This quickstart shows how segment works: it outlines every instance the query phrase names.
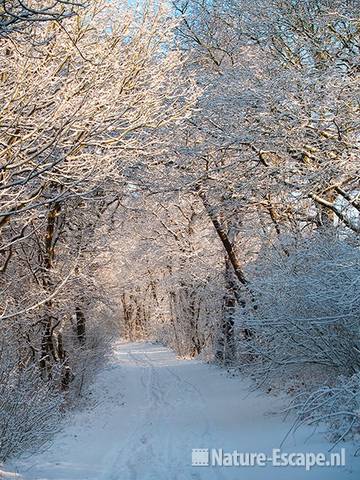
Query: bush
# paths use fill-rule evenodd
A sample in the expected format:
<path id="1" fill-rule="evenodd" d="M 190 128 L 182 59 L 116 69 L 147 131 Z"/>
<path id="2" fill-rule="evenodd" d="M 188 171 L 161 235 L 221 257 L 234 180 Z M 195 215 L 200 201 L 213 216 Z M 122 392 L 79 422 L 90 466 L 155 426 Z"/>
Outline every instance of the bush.
<path id="1" fill-rule="evenodd" d="M 297 419 L 292 428 L 296 430 L 302 423 L 315 424 L 326 421 L 329 426 L 329 432 L 331 440 L 338 442 L 348 437 L 360 434 L 360 373 L 357 373 L 349 378 L 339 377 L 334 386 L 323 386 L 309 393 L 304 392 L 296 396 L 291 403 L 290 410 L 294 410 L 297 414 Z"/>
<path id="2" fill-rule="evenodd" d="M 340 436 L 359 430 L 360 328 L 359 320 L 360 302 L 360 252 L 358 242 L 350 237 L 340 238 L 330 234 L 319 233 L 300 242 L 286 252 L 276 250 L 263 255 L 252 269 L 253 280 L 251 284 L 257 307 L 250 312 L 239 314 L 237 318 L 237 365 L 249 372 L 258 384 L 265 384 L 277 387 L 295 395 L 293 406 L 298 413 L 298 422 L 306 421 L 313 423 L 328 419 L 331 433 L 339 432 Z M 244 326 L 252 335 L 243 336 Z"/>
<path id="3" fill-rule="evenodd" d="M 26 449 L 30 452 L 37 450 L 58 430 L 60 424 L 61 408 L 64 400 L 62 395 L 52 382 L 44 382 L 41 377 L 39 369 L 32 364 L 26 367 L 19 367 L 14 361 L 14 355 L 2 348 L 0 355 L 0 462 L 19 454 Z"/>

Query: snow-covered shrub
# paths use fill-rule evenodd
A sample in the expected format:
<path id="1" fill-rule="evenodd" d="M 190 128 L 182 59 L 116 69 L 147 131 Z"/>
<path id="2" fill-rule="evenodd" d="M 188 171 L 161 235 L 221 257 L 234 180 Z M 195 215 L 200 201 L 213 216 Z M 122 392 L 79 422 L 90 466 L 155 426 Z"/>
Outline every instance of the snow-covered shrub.
<path id="1" fill-rule="evenodd" d="M 249 371 L 258 384 L 266 384 L 282 388 L 295 395 L 292 407 L 298 412 L 297 425 L 302 422 L 316 423 L 328 419 L 332 436 L 344 436 L 359 430 L 360 340 L 360 252 L 358 240 L 349 236 L 338 237 L 334 234 L 321 232 L 299 242 L 286 250 L 278 249 L 263 254 L 252 268 L 252 289 L 257 307 L 237 316 L 237 361 L 241 368 Z M 244 327 L 252 334 L 244 336 Z"/>
<path id="2" fill-rule="evenodd" d="M 356 373 L 360 368 L 360 331 L 359 320 L 360 298 L 360 250 L 354 242 L 326 235 L 317 235 L 300 243 L 295 248 L 286 254 L 276 250 L 257 263 L 253 272 L 252 290 L 255 296 L 257 308 L 249 313 L 238 318 L 239 330 L 246 324 L 253 334 L 245 339 L 239 334 L 239 358 L 250 359 L 251 368 L 270 377 L 286 376 L 290 371 L 298 373 L 316 369 L 338 374 L 350 375 Z"/>
<path id="3" fill-rule="evenodd" d="M 79 337 L 75 320 L 66 322 L 62 329 L 57 332 L 57 339 L 61 338 L 62 348 L 66 355 L 53 361 L 51 370 L 45 371 L 41 366 L 41 344 L 33 336 L 31 329 L 26 338 L 25 325 L 14 325 L 10 323 L 0 329 L 0 462 L 10 457 L 15 457 L 24 452 L 31 453 L 40 449 L 61 427 L 60 419 L 68 408 L 79 404 L 79 396 L 85 393 L 88 386 L 93 380 L 96 373 L 103 363 L 111 341 L 109 330 L 111 326 L 107 320 L 109 312 L 96 308 L 91 305 L 88 310 L 84 310 L 86 317 L 86 329 L 83 335 Z"/>
<path id="4" fill-rule="evenodd" d="M 323 386 L 312 391 L 311 393 L 303 392 L 295 397 L 291 403 L 290 410 L 294 410 L 297 414 L 297 419 L 293 426 L 294 430 L 304 423 L 311 424 L 316 424 L 326 421 L 329 426 L 329 432 L 331 440 L 338 442 L 350 435 L 360 435 L 360 371 L 349 378 L 343 377 L 339 377 L 334 386 Z"/>
<path id="5" fill-rule="evenodd" d="M 0 462 L 13 457 L 26 450 L 30 452 L 37 450 L 42 445 L 59 429 L 62 405 L 64 400 L 63 396 L 55 386 L 53 382 L 45 382 L 42 378 L 39 370 L 33 363 L 27 366 L 19 365 L 11 346 L 2 344 L 0 348 Z"/>
<path id="6" fill-rule="evenodd" d="M 253 267 L 252 291 L 256 301 L 256 308 L 247 313 L 242 312 L 237 319 L 237 361 L 240 366 L 251 373 L 258 384 L 263 383 L 283 389 L 295 395 L 295 401 L 299 422 L 306 421 L 314 423 L 324 419 L 329 420 L 332 432 L 340 432 L 340 436 L 359 429 L 360 333 L 359 313 L 360 309 L 360 250 L 356 239 L 322 232 L 303 240 L 285 252 L 280 249 L 265 253 Z M 243 336 L 244 326 L 250 331 L 251 335 Z"/>
<path id="7" fill-rule="evenodd" d="M 112 350 L 108 347 L 112 344 L 114 334 L 109 331 L 111 327 L 104 314 L 110 314 L 106 309 L 105 313 L 98 308 L 91 312 L 85 312 L 89 316 L 87 322 L 86 335 L 80 345 L 76 335 L 70 330 L 63 336 L 66 342 L 72 376 L 70 388 L 67 393 L 67 400 L 75 404 L 78 402 L 78 397 L 83 395 L 99 370 L 106 360 L 106 356 Z"/>

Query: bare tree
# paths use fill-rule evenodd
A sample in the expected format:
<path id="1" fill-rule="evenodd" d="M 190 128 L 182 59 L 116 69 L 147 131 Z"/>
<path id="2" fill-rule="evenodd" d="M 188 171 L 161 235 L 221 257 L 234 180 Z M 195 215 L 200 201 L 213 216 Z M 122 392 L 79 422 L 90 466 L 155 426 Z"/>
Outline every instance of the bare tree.
<path id="1" fill-rule="evenodd" d="M 85 7 L 86 2 L 70 0 L 43 0 L 39 1 L 35 0 L 0 0 L 0 37 L 8 36 L 15 32 L 25 31 L 30 25 L 37 23 L 59 21 L 69 18 L 77 13 L 79 7 Z"/>

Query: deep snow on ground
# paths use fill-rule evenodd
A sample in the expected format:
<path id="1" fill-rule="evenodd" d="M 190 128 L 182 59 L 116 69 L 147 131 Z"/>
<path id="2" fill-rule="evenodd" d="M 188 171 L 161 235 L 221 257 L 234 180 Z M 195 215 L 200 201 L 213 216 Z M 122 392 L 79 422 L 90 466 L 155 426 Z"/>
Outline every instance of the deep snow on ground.
<path id="1" fill-rule="evenodd" d="M 264 467 L 217 467 L 191 466 L 191 449 L 196 448 L 221 448 L 225 451 L 260 452 L 270 453 L 272 449 L 278 447 L 291 426 L 290 420 L 283 422 L 281 417 L 274 413 L 284 407 L 284 400 L 251 390 L 249 382 L 238 377 L 230 377 L 220 368 L 194 360 L 181 360 L 165 347 L 148 343 L 126 343 L 115 343 L 113 359 L 97 377 L 92 390 L 92 395 L 98 403 L 93 407 L 73 414 L 60 434 L 56 436 L 46 452 L 19 460 L 5 468 L 18 471 L 26 480 L 248 480 L 285 480 L 310 479 L 342 480 L 360 478 L 360 460 L 351 456 L 355 448 L 347 444 L 347 467 L 314 467 L 308 472 L 302 467 L 274 467 L 269 464 Z M 287 452 L 327 452 L 330 447 L 323 436 L 308 427 L 304 427 L 294 435 L 290 436 L 282 448 Z"/>

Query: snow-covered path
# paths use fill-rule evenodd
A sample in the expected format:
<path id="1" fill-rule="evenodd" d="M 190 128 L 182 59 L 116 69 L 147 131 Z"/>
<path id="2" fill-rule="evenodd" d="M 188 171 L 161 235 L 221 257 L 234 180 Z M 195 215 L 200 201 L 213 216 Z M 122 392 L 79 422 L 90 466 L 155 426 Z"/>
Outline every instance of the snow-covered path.
<path id="1" fill-rule="evenodd" d="M 249 384 L 237 377 L 232 378 L 219 368 L 195 360 L 179 360 L 168 348 L 148 343 L 120 343 L 115 344 L 113 361 L 98 375 L 91 394 L 99 401 L 95 407 L 74 414 L 61 433 L 57 435 L 47 451 L 9 466 L 18 470 L 26 480 L 192 480 L 310 479 L 344 480 L 359 478 L 359 462 L 350 457 L 349 448 L 346 468 L 315 467 L 308 473 L 301 467 L 217 467 L 191 466 L 191 449 L 196 448 L 222 448 L 226 451 L 263 452 L 270 454 L 272 448 L 278 448 L 290 425 L 282 422 L 280 417 L 271 413 L 282 407 L 282 400 L 249 391 Z M 329 445 L 318 433 L 309 438 L 310 429 L 306 428 L 291 437 L 283 447 L 284 451 L 328 451 Z"/>

